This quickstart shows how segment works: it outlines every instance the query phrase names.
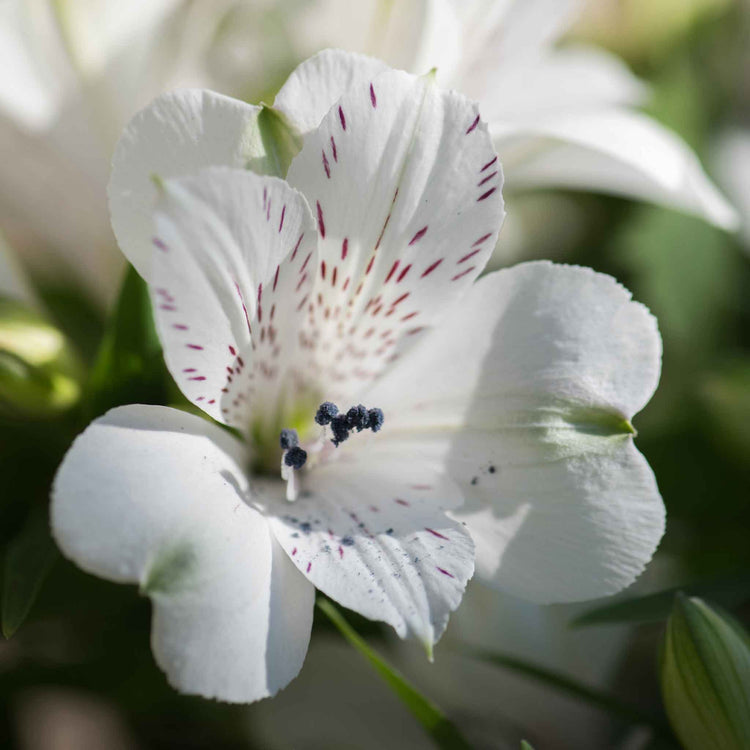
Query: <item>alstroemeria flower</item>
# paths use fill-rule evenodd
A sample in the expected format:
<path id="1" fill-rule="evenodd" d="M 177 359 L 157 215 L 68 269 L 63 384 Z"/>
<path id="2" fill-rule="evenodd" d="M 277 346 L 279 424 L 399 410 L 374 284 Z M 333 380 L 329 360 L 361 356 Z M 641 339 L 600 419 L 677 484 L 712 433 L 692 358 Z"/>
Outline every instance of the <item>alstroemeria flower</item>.
<path id="1" fill-rule="evenodd" d="M 663 532 L 664 511 L 651 470 L 633 445 L 630 418 L 648 401 L 659 379 L 660 341 L 654 318 L 612 279 L 585 269 L 534 262 L 477 279 L 494 246 L 503 216 L 500 165 L 476 106 L 458 94 L 439 90 L 430 76 L 419 78 L 365 60 L 353 71 L 348 55 L 329 54 L 303 68 L 279 97 L 288 122 L 311 124 L 284 181 L 244 170 L 245 166 L 267 167 L 280 150 L 270 146 L 276 115 L 207 91 L 166 94 L 132 120 L 118 147 L 109 191 L 114 224 L 123 249 L 149 281 L 157 324 L 169 370 L 189 400 L 214 419 L 242 431 L 243 442 L 207 420 L 170 408 L 134 405 L 115 409 L 94 422 L 73 444 L 56 478 L 52 511 L 53 531 L 64 553 L 86 570 L 113 580 L 138 584 L 154 603 L 152 648 L 172 684 L 182 690 L 232 701 L 251 701 L 274 693 L 298 673 L 307 648 L 315 587 L 352 610 L 419 639 L 431 651 L 474 570 L 497 585 L 540 602 L 603 596 L 629 584 L 649 560 Z M 353 411 L 352 422 L 320 426 L 327 401 Z M 294 447 L 307 452 L 307 462 L 288 461 Z M 305 86 L 310 71 L 325 85 Z"/>

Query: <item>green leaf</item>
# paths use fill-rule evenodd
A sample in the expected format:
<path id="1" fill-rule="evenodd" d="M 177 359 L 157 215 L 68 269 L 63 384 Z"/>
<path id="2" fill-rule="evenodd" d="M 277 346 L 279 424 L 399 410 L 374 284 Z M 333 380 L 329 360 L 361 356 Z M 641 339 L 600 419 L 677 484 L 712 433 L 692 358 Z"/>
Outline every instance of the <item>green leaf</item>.
<path id="1" fill-rule="evenodd" d="M 155 330 L 147 285 L 133 268 L 129 267 L 117 302 L 110 319 L 88 383 L 87 396 L 88 417 L 95 417 L 115 406 L 131 403 L 161 404 L 167 401 L 171 379 L 164 364 L 161 346 Z"/>
<path id="2" fill-rule="evenodd" d="M 689 598 L 681 594 L 676 597 L 673 611 L 667 624 L 660 659 L 660 680 L 665 708 L 676 734 L 687 750 L 739 750 L 750 747 L 750 636 L 731 616 L 713 609 L 697 598 Z"/>
<path id="3" fill-rule="evenodd" d="M 525 740 L 521 740 L 521 750 L 534 750 L 534 749 L 530 743 Z"/>
<path id="4" fill-rule="evenodd" d="M 317 606 L 332 622 L 348 642 L 356 648 L 370 663 L 416 718 L 438 747 L 447 750 L 466 749 L 471 747 L 436 705 L 423 696 L 373 650 L 367 644 L 352 628 L 334 605 L 328 599 L 318 598 Z"/>
<path id="5" fill-rule="evenodd" d="M 675 595 L 679 592 L 684 592 L 689 595 L 709 597 L 727 608 L 734 608 L 750 599 L 750 573 L 742 572 L 736 574 L 680 587 L 676 587 L 652 594 L 623 600 L 590 610 L 572 621 L 572 627 L 631 622 L 658 622 L 666 619 L 671 612 Z"/>
<path id="6" fill-rule="evenodd" d="M 649 727 L 658 735 L 669 735 L 667 727 L 655 717 L 645 713 L 640 710 L 621 701 L 617 698 L 592 688 L 564 675 L 507 654 L 477 650 L 470 653 L 478 659 L 513 671 L 542 683 L 559 691 L 566 693 L 629 723 Z"/>
<path id="7" fill-rule="evenodd" d="M 0 415 L 25 418 L 47 418 L 56 416 L 72 408 L 79 399 L 81 392 L 82 368 L 65 335 L 43 315 L 25 303 L 0 296 Z"/>
<path id="8" fill-rule="evenodd" d="M 9 638 L 17 631 L 28 615 L 46 577 L 58 556 L 57 549 L 51 537 L 46 510 L 41 509 L 31 514 L 26 524 L 17 537 L 9 543 L 5 558 L 2 603 L 2 630 L 5 638 Z"/>

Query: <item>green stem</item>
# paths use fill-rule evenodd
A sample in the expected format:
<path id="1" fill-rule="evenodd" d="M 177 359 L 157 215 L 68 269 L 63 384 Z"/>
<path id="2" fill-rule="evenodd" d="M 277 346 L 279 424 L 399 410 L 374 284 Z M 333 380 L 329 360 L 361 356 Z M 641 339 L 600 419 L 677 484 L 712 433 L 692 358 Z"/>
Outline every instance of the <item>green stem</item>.
<path id="1" fill-rule="evenodd" d="M 423 696 L 373 650 L 353 629 L 334 605 L 328 600 L 321 597 L 316 600 L 317 606 L 330 620 L 348 642 L 352 645 L 365 657 L 421 724 L 438 748 L 445 750 L 470 750 L 471 746 L 462 736 L 436 705 Z"/>

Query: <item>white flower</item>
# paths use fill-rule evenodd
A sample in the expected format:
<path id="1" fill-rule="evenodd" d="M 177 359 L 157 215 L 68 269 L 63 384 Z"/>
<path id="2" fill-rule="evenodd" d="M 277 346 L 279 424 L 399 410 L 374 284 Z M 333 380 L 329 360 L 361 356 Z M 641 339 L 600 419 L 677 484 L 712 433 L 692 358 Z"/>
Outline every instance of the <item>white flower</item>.
<path id="1" fill-rule="evenodd" d="M 414 635 L 431 651 L 474 570 L 494 585 L 544 603 L 606 595 L 630 583 L 649 560 L 663 532 L 664 510 L 651 470 L 633 446 L 630 418 L 646 404 L 658 382 L 661 350 L 655 320 L 612 279 L 585 269 L 533 262 L 477 279 L 494 246 L 503 215 L 500 165 L 475 104 L 422 78 L 387 69 L 371 60 L 331 51 L 302 66 L 276 100 L 287 119 L 308 134 L 284 181 L 241 168 L 270 166 L 261 142 L 269 132 L 268 112 L 203 90 L 165 94 L 131 121 L 117 149 L 110 188 L 113 223 L 123 250 L 148 279 L 168 368 L 188 399 L 215 419 L 244 433 L 243 443 L 214 424 L 171 408 L 135 405 L 117 408 L 94 422 L 74 443 L 56 478 L 52 511 L 53 531 L 64 553 L 86 570 L 116 581 L 137 583 L 154 602 L 153 651 L 172 683 L 181 690 L 233 701 L 250 701 L 275 693 L 299 671 L 309 639 L 314 587 L 368 618 L 388 622 L 401 636 Z M 383 429 L 355 431 L 337 447 L 312 419 L 321 402 L 383 409 Z M 296 429 L 308 458 L 289 484 L 279 479 L 281 429 Z"/>

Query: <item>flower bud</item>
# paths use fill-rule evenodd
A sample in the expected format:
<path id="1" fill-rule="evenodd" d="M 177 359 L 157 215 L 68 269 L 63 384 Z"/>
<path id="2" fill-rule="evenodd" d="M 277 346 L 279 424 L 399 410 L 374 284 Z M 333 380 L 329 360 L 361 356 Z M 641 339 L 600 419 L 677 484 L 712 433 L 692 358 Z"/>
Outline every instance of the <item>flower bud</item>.
<path id="1" fill-rule="evenodd" d="M 674 730 L 686 750 L 739 750 L 750 747 L 750 640 L 746 631 L 726 613 L 720 613 L 697 598 L 689 598 L 679 594 L 676 599 L 672 613 L 668 621 L 660 659 L 660 681 L 665 707 Z"/>

